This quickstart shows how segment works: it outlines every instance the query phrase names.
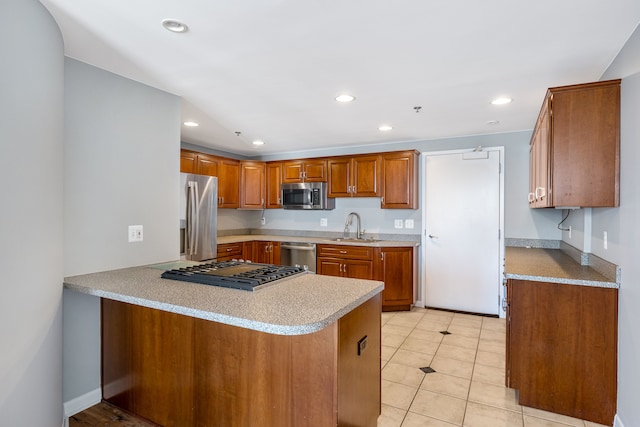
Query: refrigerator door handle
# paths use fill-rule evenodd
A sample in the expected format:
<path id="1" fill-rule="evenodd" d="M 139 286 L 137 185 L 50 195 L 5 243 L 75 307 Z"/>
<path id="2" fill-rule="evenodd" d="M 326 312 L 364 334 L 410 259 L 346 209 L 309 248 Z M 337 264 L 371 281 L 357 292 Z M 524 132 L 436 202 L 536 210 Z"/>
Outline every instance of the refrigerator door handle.
<path id="1" fill-rule="evenodd" d="M 199 193 L 198 186 L 196 181 L 188 181 L 187 204 L 187 216 L 186 233 L 188 240 L 187 246 L 189 255 L 193 255 L 197 253 L 198 241 L 199 217 L 199 199 L 198 195 Z"/>

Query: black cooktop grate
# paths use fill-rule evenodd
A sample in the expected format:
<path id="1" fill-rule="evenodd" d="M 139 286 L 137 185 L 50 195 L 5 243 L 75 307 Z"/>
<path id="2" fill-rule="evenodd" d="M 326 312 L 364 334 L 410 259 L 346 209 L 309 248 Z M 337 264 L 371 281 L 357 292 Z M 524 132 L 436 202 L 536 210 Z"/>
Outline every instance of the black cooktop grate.
<path id="1" fill-rule="evenodd" d="M 282 266 L 270 264 L 248 263 L 236 261 L 225 261 L 223 262 L 213 262 L 182 268 L 164 271 L 161 276 L 163 278 L 215 286 L 219 286 L 252 291 L 281 279 L 305 272 L 302 267 L 288 266 Z"/>

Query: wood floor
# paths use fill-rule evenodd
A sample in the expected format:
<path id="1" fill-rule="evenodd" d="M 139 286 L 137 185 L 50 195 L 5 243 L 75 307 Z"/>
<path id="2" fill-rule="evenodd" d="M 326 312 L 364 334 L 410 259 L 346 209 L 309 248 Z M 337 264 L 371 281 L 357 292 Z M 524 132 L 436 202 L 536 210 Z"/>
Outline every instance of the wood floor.
<path id="1" fill-rule="evenodd" d="M 114 406 L 106 402 L 102 402 L 84 411 L 70 417 L 69 420 L 69 427 L 159 427 L 158 425 L 133 415 Z"/>

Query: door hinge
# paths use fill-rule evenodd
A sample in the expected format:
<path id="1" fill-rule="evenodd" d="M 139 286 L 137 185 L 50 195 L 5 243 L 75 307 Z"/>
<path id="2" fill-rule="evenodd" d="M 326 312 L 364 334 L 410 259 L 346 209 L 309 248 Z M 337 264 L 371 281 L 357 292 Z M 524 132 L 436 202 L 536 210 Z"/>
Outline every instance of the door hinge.
<path id="1" fill-rule="evenodd" d="M 501 231 L 499 228 L 498 233 L 498 238 L 500 241 L 501 237 Z"/>

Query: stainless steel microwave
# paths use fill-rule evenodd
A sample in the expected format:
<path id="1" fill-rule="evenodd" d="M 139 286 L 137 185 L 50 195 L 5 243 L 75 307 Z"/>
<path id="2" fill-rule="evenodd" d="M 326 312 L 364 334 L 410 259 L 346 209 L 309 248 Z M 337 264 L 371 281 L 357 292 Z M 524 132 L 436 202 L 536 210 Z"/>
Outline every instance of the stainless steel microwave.
<path id="1" fill-rule="evenodd" d="M 287 183 L 281 184 L 282 200 L 283 209 L 314 210 L 330 210 L 335 208 L 335 199 L 327 197 L 327 182 L 304 182 L 302 183 Z"/>

